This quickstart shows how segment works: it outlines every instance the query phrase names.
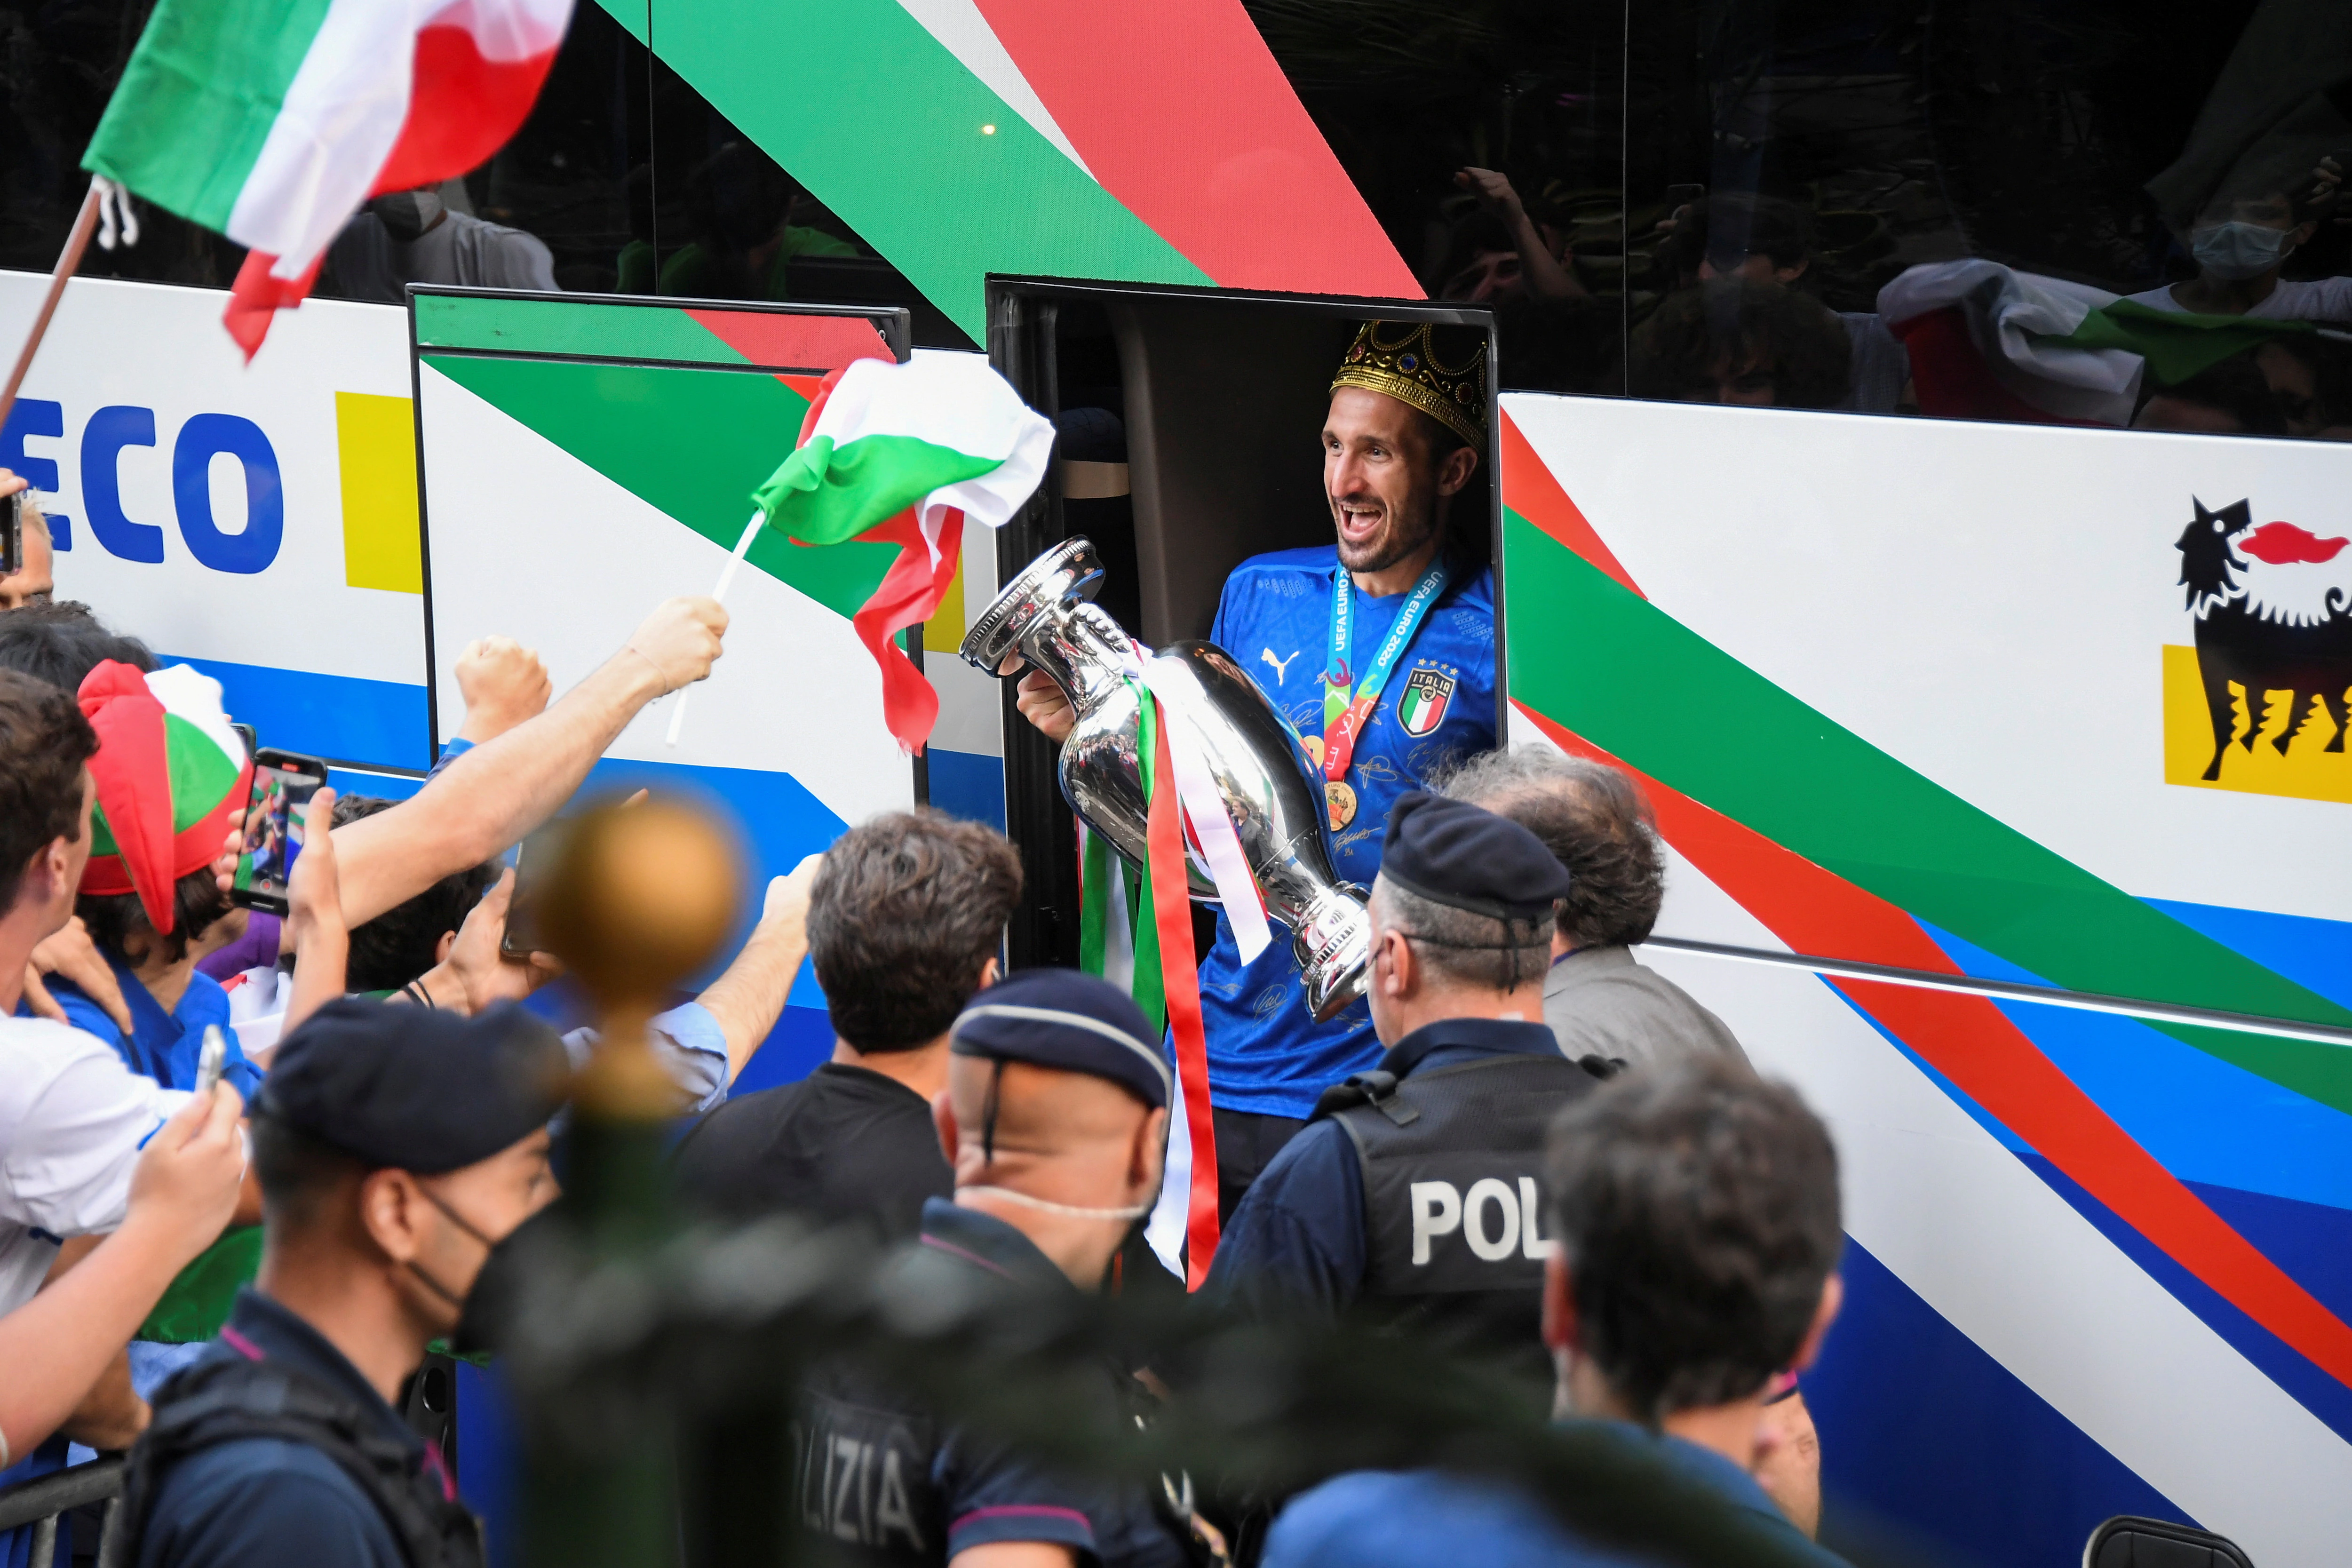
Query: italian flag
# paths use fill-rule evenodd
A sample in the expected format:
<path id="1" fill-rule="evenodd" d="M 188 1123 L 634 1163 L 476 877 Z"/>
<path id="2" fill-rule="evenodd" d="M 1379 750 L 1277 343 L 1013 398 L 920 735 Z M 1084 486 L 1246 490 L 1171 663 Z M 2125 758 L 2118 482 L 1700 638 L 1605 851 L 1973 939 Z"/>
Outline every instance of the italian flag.
<path id="1" fill-rule="evenodd" d="M 480 166 L 527 118 L 569 24 L 572 0 L 159 0 L 88 149 L 83 166 L 184 218 L 222 233 L 250 251 L 236 281 L 224 321 L 250 360 L 266 335 L 275 309 L 297 306 L 310 290 L 325 248 L 357 208 L 373 195 L 430 184 Z"/>
<path id="2" fill-rule="evenodd" d="M 905 365 L 879 359 L 857 360 L 828 375 L 804 418 L 796 448 L 752 498 L 766 523 L 802 544 L 822 546 L 858 540 L 896 543 L 900 553 L 877 591 L 852 617 L 853 627 L 882 669 L 886 724 L 905 750 L 919 753 L 937 721 L 938 695 L 893 639 L 896 634 L 935 615 L 955 575 L 965 519 L 999 528 L 1028 500 L 1043 479 L 1055 432 L 982 357 L 971 354 L 919 353 Z"/>

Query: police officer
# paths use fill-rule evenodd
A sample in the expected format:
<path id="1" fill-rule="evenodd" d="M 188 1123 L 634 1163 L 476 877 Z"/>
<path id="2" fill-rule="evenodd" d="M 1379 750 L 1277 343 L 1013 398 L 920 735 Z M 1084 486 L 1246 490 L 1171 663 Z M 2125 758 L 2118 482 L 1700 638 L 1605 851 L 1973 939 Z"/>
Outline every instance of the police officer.
<path id="1" fill-rule="evenodd" d="M 1471 804 L 1417 792 L 1402 797 L 1389 817 L 1381 871 L 1371 894 L 1370 1017 L 1386 1051 L 1379 1066 L 1326 1091 L 1310 1124 L 1284 1148 L 1244 1199 L 1222 1241 L 1204 1289 L 1209 1298 L 1263 1314 L 1353 1309 L 1508 1362 L 1548 1387 L 1550 1371 L 1535 1346 L 1544 1262 L 1553 1245 L 1543 1234 L 1538 1184 L 1545 1126 L 1559 1110 L 1595 1087 L 1592 1072 L 1564 1058 L 1544 1020 L 1542 999 L 1555 904 L 1569 892 L 1569 873 L 1528 829 Z"/>
<path id="2" fill-rule="evenodd" d="M 128 1530 L 138 1568 L 480 1568 L 480 1525 L 459 1501 L 436 1452 L 411 1433 L 395 1406 L 432 1340 L 449 1335 L 489 1249 L 553 1195 L 546 1128 L 563 1068 L 562 1046 L 543 1025 L 510 1006 L 469 1020 L 446 1013 L 349 999 L 328 1005 L 284 1042 L 253 1108 L 254 1154 L 265 1202 L 265 1250 L 260 1271 L 205 1355 L 158 1390 L 152 1425 L 132 1449 L 127 1485 Z"/>
<path id="3" fill-rule="evenodd" d="M 1171 1075 L 1152 1031 L 1132 1001 L 1103 980 L 1062 970 L 1029 970 L 976 995 L 952 1026 L 947 1088 L 934 1104 L 940 1140 L 954 1173 L 954 1196 L 925 1203 L 920 1239 L 898 1265 L 913 1276 L 910 1297 L 947 1300 L 1006 1292 L 1055 1294 L 1099 1289 L 1120 1243 L 1148 1210 L 1160 1182 Z M 1143 1489 L 1053 1473 L 1016 1449 L 934 1422 L 891 1390 L 848 1364 L 813 1376 L 796 1430 L 795 1502 L 802 1525 L 860 1562 L 929 1564 L 1016 1562 L 1026 1564 L 1178 1565 L 1189 1561 L 1173 1520 L 1162 1520 Z M 1099 1405 L 1069 1413 L 1074 1421 L 1097 1423 L 1107 1442 L 1129 1425 L 1128 1369 L 1106 1363 Z"/>

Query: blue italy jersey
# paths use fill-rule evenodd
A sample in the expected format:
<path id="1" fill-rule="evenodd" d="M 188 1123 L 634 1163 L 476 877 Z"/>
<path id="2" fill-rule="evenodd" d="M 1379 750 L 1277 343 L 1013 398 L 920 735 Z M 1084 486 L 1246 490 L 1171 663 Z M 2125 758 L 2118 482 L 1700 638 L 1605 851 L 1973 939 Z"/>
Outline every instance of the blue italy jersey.
<path id="1" fill-rule="evenodd" d="M 1397 797 L 1417 787 L 1438 765 L 1496 745 L 1492 573 L 1451 584 L 1399 658 L 1360 738 L 1347 780 L 1358 795 L 1359 810 L 1350 823 L 1330 837 L 1340 877 L 1369 887 L 1376 875 L 1388 812 Z M 1365 1004 L 1359 1000 L 1328 1024 L 1317 1026 L 1307 1010 L 1286 930 L 1276 923 L 1274 942 L 1253 964 L 1242 964 L 1229 921 L 1220 913 L 1215 942 L 1200 970 L 1213 1103 L 1237 1110 L 1306 1117 L 1324 1088 L 1376 1065 L 1381 1055 Z M 1225 584 L 1211 637 L 1247 670 L 1301 735 L 1321 735 L 1336 545 L 1327 545 L 1255 556 L 1235 568 Z M 1353 586 L 1351 670 L 1368 669 L 1407 595 L 1372 596 Z"/>

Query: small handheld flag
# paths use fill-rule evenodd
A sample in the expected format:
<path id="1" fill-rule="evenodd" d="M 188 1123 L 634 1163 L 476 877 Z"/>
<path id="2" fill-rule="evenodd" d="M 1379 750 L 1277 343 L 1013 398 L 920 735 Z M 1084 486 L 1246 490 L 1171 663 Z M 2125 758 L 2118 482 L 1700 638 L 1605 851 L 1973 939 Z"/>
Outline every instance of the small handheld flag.
<path id="1" fill-rule="evenodd" d="M 1055 431 L 982 358 L 962 353 L 922 353 L 904 365 L 879 359 L 860 359 L 828 374 L 804 418 L 796 448 L 751 498 L 756 509 L 727 571 L 747 552 L 761 521 L 803 546 L 825 546 L 858 540 L 896 544 L 899 556 L 851 624 L 882 671 L 885 721 L 904 751 L 919 753 L 938 719 L 938 695 L 895 642 L 895 635 L 934 616 L 954 580 L 966 519 L 999 528 L 1030 498 L 1042 479 Z M 685 707 L 682 695 L 668 732 L 674 745 Z"/>

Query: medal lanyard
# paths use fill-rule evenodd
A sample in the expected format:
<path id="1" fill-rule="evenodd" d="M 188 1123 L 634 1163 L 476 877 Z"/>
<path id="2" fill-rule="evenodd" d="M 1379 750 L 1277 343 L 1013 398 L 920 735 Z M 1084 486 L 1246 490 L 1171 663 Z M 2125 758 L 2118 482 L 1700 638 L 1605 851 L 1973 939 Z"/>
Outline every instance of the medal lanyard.
<path id="1" fill-rule="evenodd" d="M 1329 647 L 1325 678 L 1323 765 L 1328 780 L 1341 781 L 1350 766 L 1355 744 L 1377 704 L 1386 681 L 1433 605 L 1447 586 L 1450 575 L 1442 555 L 1412 590 L 1360 685 L 1351 691 L 1349 667 L 1352 639 L 1352 584 L 1345 565 L 1334 565 Z"/>

